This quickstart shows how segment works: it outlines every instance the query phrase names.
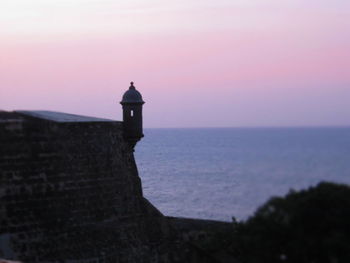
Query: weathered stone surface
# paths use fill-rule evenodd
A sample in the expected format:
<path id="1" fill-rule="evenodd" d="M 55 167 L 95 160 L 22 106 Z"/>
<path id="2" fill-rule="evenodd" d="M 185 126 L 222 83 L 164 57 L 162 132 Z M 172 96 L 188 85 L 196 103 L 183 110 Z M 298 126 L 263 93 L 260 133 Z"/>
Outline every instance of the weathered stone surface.
<path id="1" fill-rule="evenodd" d="M 122 122 L 57 122 L 15 113 L 0 112 L 0 257 L 27 262 L 169 262 L 183 260 L 183 255 L 177 253 L 176 257 L 169 252 L 169 229 L 161 213 L 143 198 L 141 185 L 131 147 L 122 139 Z"/>
<path id="2" fill-rule="evenodd" d="M 229 227 L 224 223 L 172 218 L 166 218 L 147 200 L 143 197 L 141 183 L 134 158 L 132 146 L 124 139 L 122 122 L 97 120 L 77 116 L 52 113 L 45 117 L 46 112 L 31 114 L 27 112 L 0 112 L 0 258 L 25 262 L 72 262 L 76 263 L 109 262 L 204 262 L 222 262 L 196 245 L 192 238 L 205 238 L 205 232 L 214 228 Z"/>

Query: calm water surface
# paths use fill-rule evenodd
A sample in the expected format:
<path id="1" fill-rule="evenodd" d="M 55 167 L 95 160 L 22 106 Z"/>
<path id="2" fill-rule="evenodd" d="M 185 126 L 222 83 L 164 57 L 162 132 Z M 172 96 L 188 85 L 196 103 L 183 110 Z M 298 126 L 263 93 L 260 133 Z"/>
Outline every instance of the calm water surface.
<path id="1" fill-rule="evenodd" d="M 135 155 L 143 185 L 144 195 L 166 215 L 212 219 L 230 221 L 233 215 L 238 219 L 244 219 L 253 214 L 255 210 L 272 196 L 279 196 L 284 195 L 292 188 L 297 190 L 316 184 L 321 181 L 330 181 L 350 184 L 350 128 L 218 128 L 216 129 L 145 129 L 145 137 L 136 147 Z"/>

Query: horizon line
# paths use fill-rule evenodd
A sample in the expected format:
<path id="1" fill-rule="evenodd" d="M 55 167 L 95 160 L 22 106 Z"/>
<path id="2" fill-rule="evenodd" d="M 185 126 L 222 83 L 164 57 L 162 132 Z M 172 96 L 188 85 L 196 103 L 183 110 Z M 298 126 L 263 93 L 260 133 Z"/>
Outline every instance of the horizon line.
<path id="1" fill-rule="evenodd" d="M 277 128 L 275 129 L 284 128 L 334 128 L 350 128 L 350 125 L 280 125 L 282 126 L 274 125 L 269 126 L 267 125 L 263 125 L 261 126 L 214 126 L 216 127 L 210 126 L 206 126 L 186 127 L 146 127 L 143 129 L 230 129 L 234 128 L 241 129 L 259 129 L 270 128 L 270 129 Z"/>

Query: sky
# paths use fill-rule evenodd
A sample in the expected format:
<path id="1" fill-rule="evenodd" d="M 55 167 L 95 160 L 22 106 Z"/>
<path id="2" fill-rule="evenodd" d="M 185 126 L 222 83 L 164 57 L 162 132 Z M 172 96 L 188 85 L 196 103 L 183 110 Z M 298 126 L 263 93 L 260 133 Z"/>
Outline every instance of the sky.
<path id="1" fill-rule="evenodd" d="M 0 0 L 0 110 L 49 110 L 122 120 L 120 101 L 131 80 L 144 97 L 144 127 L 243 127 L 272 126 L 350 126 L 350 1 L 346 0 L 200 0 L 180 0 L 174 1 L 144 0 Z"/>

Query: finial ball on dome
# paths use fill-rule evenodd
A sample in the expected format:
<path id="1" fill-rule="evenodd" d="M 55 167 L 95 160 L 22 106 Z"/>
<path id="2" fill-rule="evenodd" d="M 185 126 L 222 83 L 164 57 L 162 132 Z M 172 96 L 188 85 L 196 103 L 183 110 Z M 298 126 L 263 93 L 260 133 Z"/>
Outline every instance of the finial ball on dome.
<path id="1" fill-rule="evenodd" d="M 138 92 L 134 86 L 134 82 L 132 81 L 131 80 L 129 90 L 126 91 L 123 96 L 121 103 L 139 103 L 143 104 L 144 102 L 142 98 L 142 96 L 139 91 Z"/>

